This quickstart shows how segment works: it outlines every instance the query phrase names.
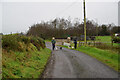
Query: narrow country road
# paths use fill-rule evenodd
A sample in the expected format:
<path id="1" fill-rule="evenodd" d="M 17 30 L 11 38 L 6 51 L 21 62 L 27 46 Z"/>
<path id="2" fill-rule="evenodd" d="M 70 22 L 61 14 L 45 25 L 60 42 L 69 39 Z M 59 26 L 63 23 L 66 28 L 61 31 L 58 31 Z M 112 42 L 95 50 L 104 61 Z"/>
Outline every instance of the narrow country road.
<path id="1" fill-rule="evenodd" d="M 91 57 L 85 54 L 78 51 L 68 49 L 64 48 L 61 50 L 59 49 L 52 52 L 52 56 L 46 69 L 44 73 L 44 78 L 118 78 L 118 73 L 104 64 L 94 58 Z M 51 43 L 47 43 L 46 46 L 51 49 Z"/>

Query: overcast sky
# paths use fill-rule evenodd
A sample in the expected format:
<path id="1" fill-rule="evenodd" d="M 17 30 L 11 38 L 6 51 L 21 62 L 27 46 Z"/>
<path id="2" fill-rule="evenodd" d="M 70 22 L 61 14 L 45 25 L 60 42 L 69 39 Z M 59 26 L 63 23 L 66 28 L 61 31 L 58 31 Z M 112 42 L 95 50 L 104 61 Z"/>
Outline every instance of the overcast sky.
<path id="1" fill-rule="evenodd" d="M 41 21 L 42 20 L 47 21 L 52 20 L 57 17 L 59 17 L 68 18 L 69 16 L 73 19 L 75 18 L 79 18 L 82 23 L 83 17 L 83 5 L 81 1 L 75 0 L 69 0 L 69 3 L 68 0 L 57 0 L 57 2 L 56 2 L 53 0 L 38 0 L 29 0 L 29 3 L 28 0 L 24 0 L 27 2 L 22 2 L 22 0 L 2 0 L 2 3 L 0 3 L 0 10 L 3 12 L 0 12 L 0 17 L 2 17 L 2 19 L 0 19 L 0 25 L 2 28 L 0 27 L 0 32 L 6 33 L 15 32 L 24 32 L 28 30 L 30 25 L 34 25 L 33 24 Z M 96 21 L 100 24 L 108 24 L 113 23 L 116 25 L 118 25 L 118 1 L 120 0 L 95 0 L 88 0 L 90 1 L 86 3 L 86 14 L 88 19 Z M 44 2 L 41 2 L 42 1 Z"/>

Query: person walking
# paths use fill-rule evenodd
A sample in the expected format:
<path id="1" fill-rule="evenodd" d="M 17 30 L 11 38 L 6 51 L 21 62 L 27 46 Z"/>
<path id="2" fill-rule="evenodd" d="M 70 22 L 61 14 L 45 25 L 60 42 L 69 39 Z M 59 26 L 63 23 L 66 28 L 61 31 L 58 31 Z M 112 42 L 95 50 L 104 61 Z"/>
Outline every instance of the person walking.
<path id="1" fill-rule="evenodd" d="M 52 44 L 52 48 L 54 51 L 56 42 L 55 40 L 55 37 L 53 37 L 51 42 Z"/>
<path id="2" fill-rule="evenodd" d="M 75 39 L 74 42 L 74 47 L 76 50 L 77 46 L 77 39 Z"/>

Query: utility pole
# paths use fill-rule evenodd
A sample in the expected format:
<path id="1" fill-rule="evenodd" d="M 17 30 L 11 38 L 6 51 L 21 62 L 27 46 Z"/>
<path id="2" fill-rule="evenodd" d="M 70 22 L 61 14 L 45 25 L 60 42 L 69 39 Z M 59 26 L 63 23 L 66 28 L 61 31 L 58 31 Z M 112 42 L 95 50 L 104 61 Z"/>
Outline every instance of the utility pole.
<path id="1" fill-rule="evenodd" d="M 86 17 L 85 4 L 85 0 L 83 1 L 84 9 L 84 41 L 85 45 L 84 43 L 85 47 L 87 43 L 86 36 Z"/>
<path id="2" fill-rule="evenodd" d="M 95 18 L 96 20 L 96 35 L 94 36 L 98 37 L 98 20 L 99 19 Z"/>

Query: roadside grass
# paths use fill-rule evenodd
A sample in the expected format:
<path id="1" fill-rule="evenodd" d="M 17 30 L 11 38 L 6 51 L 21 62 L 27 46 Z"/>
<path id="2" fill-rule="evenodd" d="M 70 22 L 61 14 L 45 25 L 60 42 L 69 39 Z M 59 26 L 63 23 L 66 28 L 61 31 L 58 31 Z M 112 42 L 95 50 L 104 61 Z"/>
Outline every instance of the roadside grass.
<path id="1" fill-rule="evenodd" d="M 1 41 L 2 37 L 0 34 L 0 80 L 2 79 L 2 39 Z"/>
<path id="2" fill-rule="evenodd" d="M 33 52 L 34 51 L 28 52 L 10 52 L 8 56 L 8 53 L 4 52 L 3 56 L 2 60 L 3 59 L 2 61 L 3 65 L 2 63 L 3 67 L 2 70 L 3 78 L 39 78 L 41 74 L 43 71 L 48 59 L 50 56 L 51 50 L 46 48 L 44 49 L 40 50 L 42 51 L 37 51 L 37 50 Z"/>
<path id="3" fill-rule="evenodd" d="M 51 42 L 51 40 L 45 40 L 45 42 Z"/>
<path id="4" fill-rule="evenodd" d="M 85 46 L 87 47 L 83 46 L 81 46 L 76 49 L 72 49 L 75 50 L 85 53 L 90 56 L 91 56 L 104 63 L 110 67 L 117 71 L 120 71 L 120 69 L 118 69 L 119 67 L 117 66 L 120 66 L 118 63 L 119 63 L 118 59 L 120 58 L 120 54 L 118 54 L 118 53 L 107 50 L 100 49 L 93 47 Z M 67 48 L 69 47 L 66 46 L 61 46 Z M 73 48 L 68 48 L 71 49 Z"/>

